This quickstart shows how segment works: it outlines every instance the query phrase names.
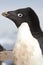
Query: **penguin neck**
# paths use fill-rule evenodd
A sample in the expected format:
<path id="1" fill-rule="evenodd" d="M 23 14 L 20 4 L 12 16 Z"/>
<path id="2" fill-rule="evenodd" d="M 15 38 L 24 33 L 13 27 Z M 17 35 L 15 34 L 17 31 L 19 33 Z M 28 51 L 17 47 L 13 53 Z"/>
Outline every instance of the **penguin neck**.
<path id="1" fill-rule="evenodd" d="M 42 32 L 39 22 L 36 23 L 34 22 L 29 24 L 31 32 L 34 33 L 41 33 Z"/>
<path id="2" fill-rule="evenodd" d="M 27 23 L 22 23 L 19 28 L 18 31 L 18 37 L 16 37 L 20 40 L 26 41 L 31 39 L 32 37 L 32 35 L 29 27 Z"/>

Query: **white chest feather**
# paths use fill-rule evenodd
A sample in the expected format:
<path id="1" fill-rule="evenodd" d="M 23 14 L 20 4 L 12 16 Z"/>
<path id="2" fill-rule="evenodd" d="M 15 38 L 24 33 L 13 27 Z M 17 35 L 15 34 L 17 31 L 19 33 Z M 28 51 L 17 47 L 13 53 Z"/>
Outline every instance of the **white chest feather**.
<path id="1" fill-rule="evenodd" d="M 17 39 L 13 52 L 14 54 L 14 62 L 15 60 L 14 64 L 19 65 L 43 65 L 42 57 L 42 53 L 38 42 L 35 38 L 34 39 L 30 31 L 30 29 L 27 23 L 24 23 L 19 27 L 18 31 L 19 29 Z"/>

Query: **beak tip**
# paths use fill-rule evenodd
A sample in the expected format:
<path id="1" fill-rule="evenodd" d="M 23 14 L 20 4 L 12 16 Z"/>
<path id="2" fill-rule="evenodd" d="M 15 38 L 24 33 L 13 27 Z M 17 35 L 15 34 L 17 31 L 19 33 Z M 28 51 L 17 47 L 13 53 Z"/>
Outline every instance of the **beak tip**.
<path id="1" fill-rule="evenodd" d="M 1 14 L 4 15 L 4 13 Z"/>
<path id="2" fill-rule="evenodd" d="M 3 12 L 2 15 L 5 16 L 7 15 L 7 12 Z"/>

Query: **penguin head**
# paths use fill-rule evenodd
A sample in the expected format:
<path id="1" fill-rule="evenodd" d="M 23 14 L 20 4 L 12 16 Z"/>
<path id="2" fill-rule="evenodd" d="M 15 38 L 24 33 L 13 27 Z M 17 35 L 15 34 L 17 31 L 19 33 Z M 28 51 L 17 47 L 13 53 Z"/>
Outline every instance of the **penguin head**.
<path id="1" fill-rule="evenodd" d="M 13 11 L 3 12 L 2 15 L 8 18 L 13 21 L 16 25 L 18 28 L 21 24 L 21 23 L 25 22 L 24 21 L 28 23 L 32 32 L 40 32 L 41 31 L 40 27 L 39 20 L 37 15 L 32 8 L 28 7 L 26 8 L 18 9 Z"/>

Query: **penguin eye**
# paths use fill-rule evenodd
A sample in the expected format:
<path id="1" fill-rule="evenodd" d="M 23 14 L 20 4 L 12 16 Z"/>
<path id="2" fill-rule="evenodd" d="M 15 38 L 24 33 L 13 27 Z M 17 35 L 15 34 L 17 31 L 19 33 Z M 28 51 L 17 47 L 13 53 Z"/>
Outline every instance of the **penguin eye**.
<path id="1" fill-rule="evenodd" d="M 18 13 L 18 17 L 23 17 L 23 14 L 22 13 Z"/>

